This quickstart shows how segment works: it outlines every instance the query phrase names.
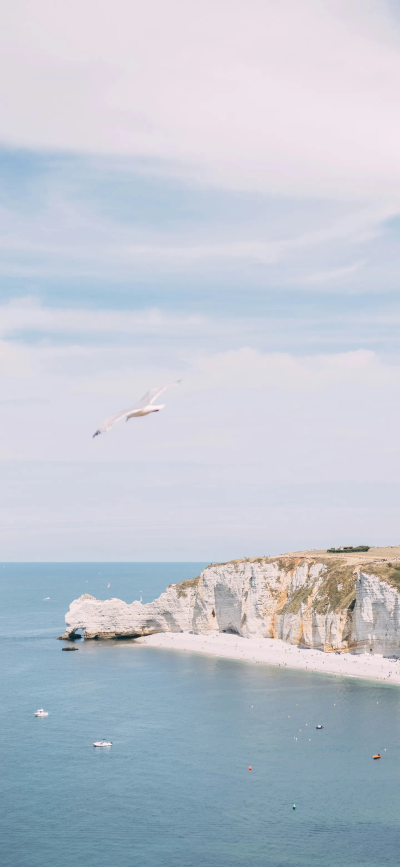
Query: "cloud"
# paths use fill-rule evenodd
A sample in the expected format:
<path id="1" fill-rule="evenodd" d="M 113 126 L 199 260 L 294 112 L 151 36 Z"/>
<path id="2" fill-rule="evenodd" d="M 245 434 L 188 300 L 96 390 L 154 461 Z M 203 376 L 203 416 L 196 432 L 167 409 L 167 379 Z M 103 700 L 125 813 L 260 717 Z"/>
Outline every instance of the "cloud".
<path id="1" fill-rule="evenodd" d="M 399 124 L 400 46 L 396 6 L 381 0 L 281 0 L 186 3 L 182 0 L 104 3 L 18 0 L 5 9 L 0 37 L 0 139 L 11 146 L 0 162 L 2 281 L 4 297 L 22 296 L 0 306 L 0 470 L 9 459 L 17 469 L 4 479 L 3 501 L 13 503 L 12 516 L 3 520 L 18 556 L 27 537 L 31 551 L 70 554 L 72 540 L 87 539 L 79 549 L 81 556 L 134 556 L 129 540 L 135 534 L 135 553 L 176 557 L 183 537 L 185 556 L 218 556 L 222 538 L 225 556 L 253 553 L 255 545 L 299 547 L 353 525 L 361 542 L 363 525 L 384 535 L 390 523 L 383 488 L 375 504 L 373 484 L 398 480 L 400 364 L 370 348 L 397 346 L 398 311 L 383 305 L 383 290 L 398 288 L 398 226 L 394 218 L 400 209 Z M 165 412 L 91 440 L 101 418 L 139 398 L 150 385 L 182 377 L 182 385 L 168 393 Z M 348 507 L 350 485 L 367 479 L 369 486 L 357 497 L 356 520 Z M 335 489 L 338 508 L 319 509 Z M 349 297 L 373 289 L 367 305 Z M 344 310 L 334 293 L 346 295 Z M 46 550 L 45 538 L 58 540 Z"/>
<path id="2" fill-rule="evenodd" d="M 225 309 L 210 310 L 205 314 L 185 312 L 179 309 L 145 308 L 125 307 L 120 309 L 97 306 L 52 306 L 32 296 L 21 297 L 0 305 L 0 337 L 11 354 L 19 347 L 25 354 L 33 343 L 37 352 L 64 360 L 78 355 L 93 360 L 103 370 L 112 364 L 111 359 L 119 353 L 128 358 L 140 355 L 162 366 L 169 358 L 186 367 L 194 357 L 221 358 L 221 364 L 227 365 L 230 351 L 238 366 L 249 363 L 246 355 L 243 359 L 236 352 L 261 353 L 262 358 L 310 357 L 331 357 L 343 353 L 343 348 L 364 347 L 360 353 L 372 349 L 384 356 L 390 352 L 397 360 L 397 336 L 400 313 L 395 304 L 387 313 L 374 303 L 369 309 L 361 307 L 357 295 L 344 318 L 340 310 L 326 310 L 324 296 L 320 309 L 304 309 L 293 305 L 287 310 L 285 306 L 257 316 L 251 309 L 240 316 Z"/>
<path id="3" fill-rule="evenodd" d="M 142 311 L 97 309 L 61 308 L 43 306 L 37 298 L 23 297 L 0 306 L 0 335 L 11 337 L 20 334 L 26 333 L 44 335 L 53 338 L 58 335 L 83 336 L 93 336 L 152 335 L 168 334 L 171 340 L 176 333 L 197 331 L 205 325 L 204 317 L 196 315 L 167 315 L 156 309 Z"/>
<path id="4" fill-rule="evenodd" d="M 122 311 L 55 309 L 27 301 L 0 307 L 3 335 L 0 341 L 0 403 L 3 421 L 0 431 L 0 471 L 3 495 L 2 528 L 3 558 L 69 558 L 71 548 L 82 558 L 148 559 L 235 556 L 330 543 L 330 535 L 354 534 L 359 539 L 390 541 L 398 511 L 386 505 L 396 503 L 399 460 L 400 413 L 396 397 L 400 387 L 400 363 L 389 363 L 371 350 L 296 355 L 292 352 L 265 352 L 244 344 L 221 351 L 223 333 L 213 319 L 165 317 L 156 311 Z M 92 434 L 103 417 L 139 398 L 151 385 L 183 377 L 181 385 L 167 394 L 164 413 L 117 427 L 106 436 L 92 440 Z M 228 346 L 241 340 L 240 330 L 228 332 L 225 337 Z"/>
<path id="5" fill-rule="evenodd" d="M 113 298 L 115 283 L 161 279 L 167 281 L 192 275 L 201 280 L 213 275 L 219 283 L 246 280 L 255 285 L 275 284 L 319 288 L 327 282 L 350 286 L 357 285 L 360 254 L 373 256 L 373 246 L 389 235 L 385 225 L 394 215 L 393 204 L 351 202 L 346 204 L 272 199 L 262 195 L 204 190 L 148 175 L 141 176 L 139 164 L 121 167 L 118 160 L 56 159 L 4 152 L 0 153 L 0 186 L 2 201 L 0 212 L 1 252 L 0 276 L 22 281 L 41 278 L 79 281 L 81 292 L 92 278 L 99 278 Z M 385 251 L 385 268 L 390 259 Z"/>
<path id="6" fill-rule="evenodd" d="M 178 0 L 166 4 L 156 0 L 141 4 L 118 0 L 110 6 L 89 0 L 73 0 L 69 3 L 20 0 L 6 8 L 2 21 L 0 87 L 2 107 L 0 134 L 4 142 L 22 146 L 143 156 L 167 161 L 180 173 L 234 189 L 253 189 L 282 194 L 400 202 L 398 91 L 400 87 L 399 24 L 393 4 L 372 0 L 368 4 L 355 0 L 321 3 L 316 0 L 267 0 L 204 2 L 197 7 Z"/>
<path id="7" fill-rule="evenodd" d="M 26 379 L 31 377 L 33 372 L 29 352 L 26 347 L 20 344 L 14 344 L 9 341 L 0 339 L 0 371 L 3 378 L 3 384 L 7 389 L 6 382 L 6 378 L 10 382 L 11 380 L 20 379 Z"/>
<path id="8" fill-rule="evenodd" d="M 308 285 L 319 284 L 317 285 L 333 281 L 338 281 L 351 275 L 363 268 L 366 264 L 366 260 L 356 262 L 351 265 L 341 268 L 332 269 L 327 271 L 307 275 L 301 279 Z"/>
<path id="9" fill-rule="evenodd" d="M 308 395 L 318 392 L 323 400 L 327 396 L 330 401 L 331 388 L 337 391 L 342 389 L 344 395 L 354 391 L 371 394 L 380 389 L 400 386 L 400 365 L 383 363 L 374 351 L 361 349 L 354 351 L 330 354 L 319 354 L 311 356 L 294 356 L 288 353 L 264 353 L 245 347 L 240 349 L 216 354 L 198 362 L 200 382 L 202 378 L 209 388 L 270 392 L 279 395 L 295 395 L 296 401 L 299 394 Z"/>
<path id="10" fill-rule="evenodd" d="M 210 320 L 173 320 L 153 311 L 145 313 L 93 311 L 55 310 L 29 304 L 4 306 L 0 313 L 4 331 L 0 347 L 1 380 L 0 400 L 10 406 L 2 432 L 3 454 L 16 459 L 91 460 L 100 453 L 105 461 L 127 459 L 131 453 L 132 437 L 144 460 L 156 453 L 162 459 L 192 460 L 205 465 L 211 460 L 242 460 L 242 452 L 262 462 L 265 436 L 278 456 L 273 472 L 278 472 L 284 444 L 289 456 L 301 455 L 300 466 L 314 462 L 312 443 L 322 435 L 324 440 L 326 473 L 332 456 L 349 447 L 352 454 L 355 430 L 361 438 L 355 462 L 357 467 L 364 447 L 380 431 L 384 419 L 389 432 L 384 440 L 395 448 L 400 418 L 393 396 L 400 388 L 400 364 L 385 362 L 376 352 L 365 350 L 308 355 L 285 352 L 264 352 L 240 343 L 240 331 L 227 331 L 223 342 L 240 344 L 234 349 L 215 351 L 222 341 L 220 329 Z M 105 438 L 95 452 L 90 439 L 91 427 L 113 411 L 139 398 L 151 385 L 183 377 L 182 386 L 168 397 L 168 409 L 155 424 L 131 425 Z M 32 400 L 44 403 L 38 412 L 30 408 Z M 39 342 L 31 342 L 33 330 L 39 329 Z M 29 412 L 29 434 L 26 438 L 26 413 Z M 210 331 L 208 343 L 204 341 L 204 331 Z"/>

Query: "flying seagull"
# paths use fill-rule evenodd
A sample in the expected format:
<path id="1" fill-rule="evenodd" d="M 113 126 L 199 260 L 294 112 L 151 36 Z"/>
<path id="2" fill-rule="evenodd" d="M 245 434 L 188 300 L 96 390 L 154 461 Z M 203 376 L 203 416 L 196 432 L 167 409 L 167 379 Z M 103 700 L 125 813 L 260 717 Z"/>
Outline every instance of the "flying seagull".
<path id="1" fill-rule="evenodd" d="M 131 418 L 144 416 L 150 413 L 156 412 L 164 408 L 165 404 L 158 405 L 154 405 L 154 402 L 159 395 L 168 388 L 174 385 L 178 385 L 182 380 L 178 381 L 150 389 L 143 397 L 138 404 L 131 408 L 119 412 L 106 419 L 100 426 L 97 431 L 93 434 L 93 438 L 107 431 L 116 423 L 125 418 L 127 422 Z"/>

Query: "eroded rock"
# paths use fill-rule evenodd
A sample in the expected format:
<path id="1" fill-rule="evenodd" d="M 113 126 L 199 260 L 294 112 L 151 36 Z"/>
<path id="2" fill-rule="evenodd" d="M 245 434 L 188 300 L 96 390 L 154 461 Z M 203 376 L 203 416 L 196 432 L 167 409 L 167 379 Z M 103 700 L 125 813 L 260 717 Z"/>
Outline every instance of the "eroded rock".
<path id="1" fill-rule="evenodd" d="M 243 560 L 208 566 L 199 577 L 167 588 L 158 599 L 146 604 L 135 601 L 129 604 L 119 599 L 100 600 L 87 594 L 72 602 L 65 619 L 67 627 L 62 639 L 71 639 L 81 629 L 85 639 L 114 639 L 133 638 L 159 632 L 193 631 L 198 633 L 233 632 L 245 637 L 268 637 L 279 638 L 290 643 L 325 650 L 354 650 L 359 652 L 372 651 L 387 654 L 400 654 L 400 561 L 375 560 L 371 557 L 361 564 L 354 556 L 343 557 L 316 552 Z"/>

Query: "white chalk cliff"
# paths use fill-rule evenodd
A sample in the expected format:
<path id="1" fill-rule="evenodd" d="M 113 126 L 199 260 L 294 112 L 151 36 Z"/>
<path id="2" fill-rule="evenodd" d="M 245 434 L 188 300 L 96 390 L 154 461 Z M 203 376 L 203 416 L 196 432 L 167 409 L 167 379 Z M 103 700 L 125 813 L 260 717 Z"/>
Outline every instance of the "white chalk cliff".
<path id="1" fill-rule="evenodd" d="M 274 637 L 293 644 L 327 650 L 348 649 L 400 655 L 400 548 L 384 549 L 392 558 L 379 556 L 379 549 L 373 549 L 360 560 L 360 556 L 329 555 L 324 552 L 304 552 L 276 557 L 256 558 L 209 566 L 198 577 L 169 587 L 155 601 L 145 604 L 135 601 L 129 604 L 117 599 L 99 600 L 87 594 L 72 602 L 65 618 L 67 629 L 62 638 L 74 638 L 81 629 L 85 638 L 131 638 L 163 631 L 192 631 L 197 633 L 234 632 L 245 637 Z"/>

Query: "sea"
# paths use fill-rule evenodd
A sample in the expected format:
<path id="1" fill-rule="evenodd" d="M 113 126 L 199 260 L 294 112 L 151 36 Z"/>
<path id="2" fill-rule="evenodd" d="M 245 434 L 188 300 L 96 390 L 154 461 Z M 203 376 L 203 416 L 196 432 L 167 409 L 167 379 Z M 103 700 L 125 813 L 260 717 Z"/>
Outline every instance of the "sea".
<path id="1" fill-rule="evenodd" d="M 132 641 L 80 641 L 79 652 L 65 653 L 56 637 L 64 631 L 64 616 L 71 601 L 87 591 L 98 598 L 151 601 L 170 583 L 197 576 L 204 563 L 5 564 L 0 564 L 0 720 L 0 864 L 4 867 L 36 867 L 81 864 L 87 867 L 329 867 L 397 867 L 400 863 L 400 688 L 346 677 L 336 677 L 141 646 Z M 94 749 L 93 741 L 107 737 L 114 745 L 108 749 Z M 34 713 L 40 706 L 49 712 L 47 718 L 35 718 Z"/>

